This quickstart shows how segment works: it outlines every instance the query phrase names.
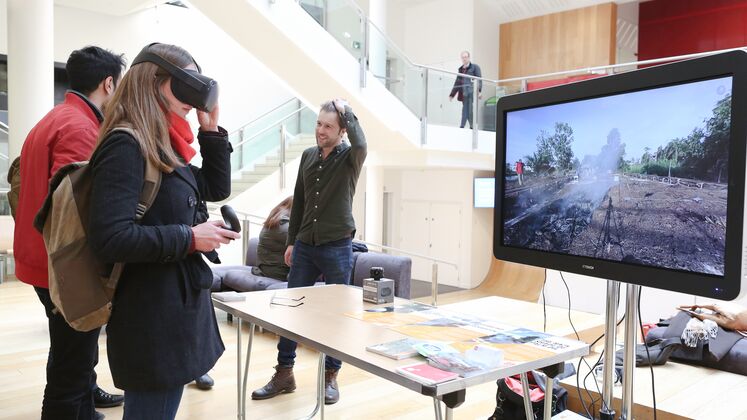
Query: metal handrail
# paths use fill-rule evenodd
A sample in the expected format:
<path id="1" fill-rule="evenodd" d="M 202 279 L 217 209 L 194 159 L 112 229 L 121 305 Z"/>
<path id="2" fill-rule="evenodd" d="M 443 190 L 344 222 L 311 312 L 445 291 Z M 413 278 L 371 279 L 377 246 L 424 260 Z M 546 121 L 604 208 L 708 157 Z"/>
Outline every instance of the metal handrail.
<path id="1" fill-rule="evenodd" d="M 404 254 L 410 256 L 417 257 L 444 264 L 450 265 L 458 269 L 458 264 L 456 263 L 415 253 L 392 247 L 361 240 L 355 240 L 355 242 L 362 243 L 368 245 L 377 247 L 385 250 L 389 250 Z"/>
<path id="2" fill-rule="evenodd" d="M 429 260 L 432 262 L 431 269 L 431 302 L 433 306 L 437 306 L 438 286 L 438 267 L 437 263 L 447 264 L 453 266 L 456 270 L 458 283 L 460 274 L 458 264 L 451 262 L 403 250 L 396 248 L 370 242 L 366 241 L 356 240 L 355 242 L 363 243 L 364 244 L 377 247 L 383 250 L 390 250 L 407 255 Z"/>
<path id="3" fill-rule="evenodd" d="M 747 46 L 742 47 L 725 49 L 719 50 L 674 56 L 624 63 L 620 63 L 609 65 L 591 67 L 565 71 L 556 72 L 519 77 L 496 80 L 496 83 L 500 83 L 558 76 L 567 75 L 585 72 L 591 74 L 597 73 L 612 69 L 623 67 L 636 66 L 661 63 L 689 59 L 718 54 L 731 51 L 747 50 Z"/>
<path id="4" fill-rule="evenodd" d="M 248 123 L 243 125 L 242 128 L 252 124 L 257 121 L 263 118 L 279 109 L 294 101 L 298 101 L 298 102 L 300 106 L 300 100 L 297 98 L 293 98 L 275 107 L 270 110 L 265 112 L 258 116 Z"/>
<path id="5" fill-rule="evenodd" d="M 503 79 L 491 79 L 464 74 L 417 63 L 413 62 L 409 58 L 376 24 L 372 22 L 361 8 L 352 0 L 346 0 L 346 3 L 353 7 L 362 19 L 381 34 L 388 46 L 394 50 L 400 55 L 412 66 L 462 77 L 496 84 L 517 81 L 524 81 L 532 79 L 542 78 L 580 73 L 594 73 L 624 67 L 654 64 L 672 61 L 676 61 L 738 50 L 746 50 L 747 46 L 706 52 L 666 57 L 662 58 L 632 62 L 590 67 L 578 69 Z M 298 4 L 301 0 L 296 0 Z"/>
<path id="6" fill-rule="evenodd" d="M 234 208 L 234 212 L 238 215 L 243 216 L 244 219 L 253 218 L 259 219 L 263 221 L 266 219 L 266 216 L 261 216 L 246 212 L 239 210 Z M 220 211 L 220 206 L 212 203 L 207 205 L 209 213 L 216 215 L 221 216 Z"/>
<path id="7" fill-rule="evenodd" d="M 456 263 L 420 254 L 405 250 L 367 241 L 355 240 L 355 242 L 362 243 L 368 246 L 376 247 L 385 250 L 393 251 L 402 254 L 427 260 L 432 263 L 431 293 L 432 306 L 437 306 L 438 276 L 438 268 L 437 263 L 449 265 L 455 268 L 457 275 L 457 280 L 459 280 L 459 265 Z M 246 255 L 248 245 L 249 233 L 249 224 L 262 225 L 266 217 L 253 214 L 235 209 L 234 210 L 237 214 L 243 216 L 242 255 Z M 221 217 L 218 205 L 209 204 L 208 207 L 209 214 Z M 262 222 L 254 222 L 248 219 L 253 218 L 262 220 Z"/>
<path id="8" fill-rule="evenodd" d="M 264 129 L 243 140 L 237 144 L 231 146 L 235 149 L 247 143 L 257 137 L 273 129 L 276 129 L 277 126 L 286 120 L 305 109 L 310 109 L 304 105 L 300 109 L 296 110 L 282 118 L 274 122 Z"/>
<path id="9" fill-rule="evenodd" d="M 2 153 L 0 153 L 0 159 L 9 160 L 9 157 L 6 155 Z"/>
<path id="10" fill-rule="evenodd" d="M 7 134 L 9 131 L 9 126 L 1 121 L 0 122 L 0 130 L 5 131 Z"/>

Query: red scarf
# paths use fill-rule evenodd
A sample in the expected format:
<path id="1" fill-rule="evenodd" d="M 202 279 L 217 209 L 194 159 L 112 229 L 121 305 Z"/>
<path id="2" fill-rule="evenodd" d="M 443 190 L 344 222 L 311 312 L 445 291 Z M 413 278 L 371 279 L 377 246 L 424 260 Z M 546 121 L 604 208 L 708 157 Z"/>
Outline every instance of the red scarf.
<path id="1" fill-rule="evenodd" d="M 188 164 L 196 154 L 195 148 L 190 147 L 194 140 L 194 135 L 188 122 L 173 112 L 169 112 L 168 116 L 169 128 L 169 135 L 171 144 L 174 151 L 185 160 Z"/>

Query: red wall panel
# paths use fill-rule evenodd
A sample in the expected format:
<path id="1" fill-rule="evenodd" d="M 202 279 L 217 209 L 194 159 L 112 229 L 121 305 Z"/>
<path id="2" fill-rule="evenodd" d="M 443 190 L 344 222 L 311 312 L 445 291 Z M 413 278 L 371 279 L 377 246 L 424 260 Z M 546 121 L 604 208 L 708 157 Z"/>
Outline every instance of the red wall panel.
<path id="1" fill-rule="evenodd" d="M 747 0 L 655 0 L 640 3 L 638 60 L 643 60 L 730 48 L 747 46 Z"/>

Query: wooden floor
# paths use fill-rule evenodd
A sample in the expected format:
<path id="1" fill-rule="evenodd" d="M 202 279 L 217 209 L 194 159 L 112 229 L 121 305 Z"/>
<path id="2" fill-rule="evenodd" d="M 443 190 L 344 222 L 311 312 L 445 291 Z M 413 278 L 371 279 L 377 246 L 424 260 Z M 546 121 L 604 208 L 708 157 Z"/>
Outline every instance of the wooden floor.
<path id="1" fill-rule="evenodd" d="M 47 320 L 32 287 L 11 279 L 0 285 L 0 419 L 38 419 L 45 381 L 45 369 L 48 346 Z M 325 408 L 325 416 L 329 419 L 433 419 L 433 400 L 347 365 L 343 367 L 338 379 L 341 395 L 340 403 Z M 236 337 L 235 324 L 228 324 L 224 313 L 218 311 L 220 330 L 227 350 L 210 373 L 217 383 L 211 391 L 200 391 L 192 383 L 186 387 L 177 419 L 236 419 Z M 262 401 L 247 401 L 247 415 L 248 419 L 289 419 L 302 417 L 311 411 L 315 402 L 314 384 L 318 358 L 316 353 L 308 349 L 300 348 L 295 371 L 298 385 L 297 392 Z M 276 356 L 276 336 L 270 333 L 256 334 L 248 382 L 250 390 L 263 386 L 272 374 Z M 465 403 L 454 411 L 454 419 L 485 419 L 492 413 L 495 403 L 495 384 L 490 383 L 469 388 Z M 100 361 L 97 369 L 99 385 L 107 391 L 114 391 L 106 357 L 106 339 L 103 333 L 100 339 Z M 443 295 L 439 297 L 439 304 L 478 297 L 480 293 L 458 292 L 458 296 Z M 122 418 L 122 408 L 100 409 L 110 419 Z"/>

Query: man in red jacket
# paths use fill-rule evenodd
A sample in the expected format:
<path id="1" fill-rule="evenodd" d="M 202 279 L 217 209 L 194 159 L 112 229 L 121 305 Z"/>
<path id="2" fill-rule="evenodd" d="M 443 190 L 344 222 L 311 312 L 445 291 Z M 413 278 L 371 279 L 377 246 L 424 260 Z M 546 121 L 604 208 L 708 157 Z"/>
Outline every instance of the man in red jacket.
<path id="1" fill-rule="evenodd" d="M 72 329 L 58 312 L 54 312 L 48 288 L 48 259 L 42 236 L 33 228 L 33 220 L 48 192 L 49 179 L 61 167 L 72 162 L 88 160 L 97 141 L 99 125 L 104 117 L 100 110 L 112 94 L 125 66 L 124 57 L 97 47 L 91 46 L 72 52 L 66 64 L 66 69 L 71 89 L 66 94 L 64 102 L 58 105 L 37 123 L 27 136 L 21 152 L 21 186 L 15 222 L 14 241 L 14 252 L 17 279 L 33 286 L 46 311 L 49 326 L 50 346 L 47 365 L 47 380 L 42 407 L 42 419 L 96 419 L 104 417 L 94 409 L 94 393 L 100 406 L 121 405 L 121 396 L 111 396 L 97 387 L 94 367 L 98 361 L 98 344 L 99 328 L 89 332 L 79 332 Z"/>

